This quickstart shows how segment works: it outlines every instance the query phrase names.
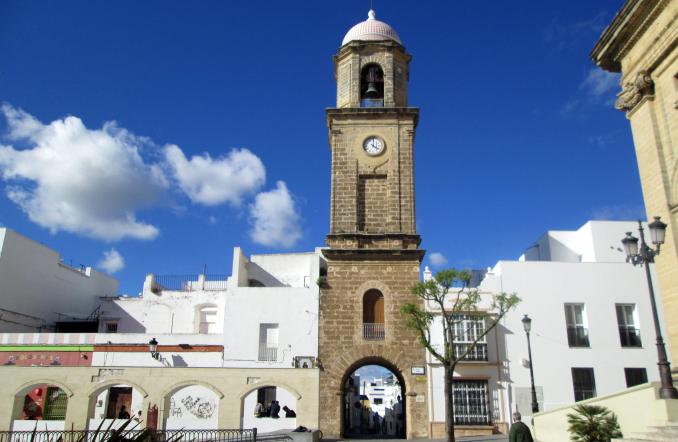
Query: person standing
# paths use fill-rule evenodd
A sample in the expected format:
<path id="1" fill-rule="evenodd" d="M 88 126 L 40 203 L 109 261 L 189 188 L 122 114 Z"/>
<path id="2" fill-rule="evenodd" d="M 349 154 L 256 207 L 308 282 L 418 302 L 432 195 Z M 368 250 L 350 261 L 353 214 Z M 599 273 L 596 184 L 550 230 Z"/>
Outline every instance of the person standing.
<path id="1" fill-rule="evenodd" d="M 534 442 L 529 427 L 521 421 L 521 414 L 518 412 L 513 412 L 513 420 L 514 422 L 511 426 L 509 433 L 509 442 Z"/>

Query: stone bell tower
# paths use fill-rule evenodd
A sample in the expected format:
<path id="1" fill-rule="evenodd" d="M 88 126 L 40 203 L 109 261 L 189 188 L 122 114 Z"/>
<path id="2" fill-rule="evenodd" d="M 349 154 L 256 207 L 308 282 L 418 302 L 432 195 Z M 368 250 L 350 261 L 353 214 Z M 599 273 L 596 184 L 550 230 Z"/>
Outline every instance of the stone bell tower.
<path id="1" fill-rule="evenodd" d="M 405 50 L 396 32 L 387 24 L 376 20 L 374 11 L 370 11 L 367 20 L 356 25 L 347 33 L 334 59 L 337 88 L 337 107 L 326 109 L 332 157 L 330 232 L 327 237 L 328 249 L 323 250 L 328 266 L 327 280 L 321 285 L 319 336 L 319 357 L 322 367 L 320 378 L 320 427 L 327 436 L 345 436 L 347 432 L 346 415 L 350 407 L 345 396 L 348 377 L 363 365 L 381 365 L 396 374 L 403 390 L 402 417 L 405 435 L 409 438 L 428 437 L 426 375 L 419 372 L 425 364 L 425 354 L 414 333 L 406 327 L 400 309 L 405 303 L 418 301 L 410 294 L 410 288 L 419 281 L 420 263 L 424 254 L 415 225 L 413 158 L 414 137 L 419 115 L 418 108 L 408 107 L 407 96 L 408 70 L 411 57 Z"/>

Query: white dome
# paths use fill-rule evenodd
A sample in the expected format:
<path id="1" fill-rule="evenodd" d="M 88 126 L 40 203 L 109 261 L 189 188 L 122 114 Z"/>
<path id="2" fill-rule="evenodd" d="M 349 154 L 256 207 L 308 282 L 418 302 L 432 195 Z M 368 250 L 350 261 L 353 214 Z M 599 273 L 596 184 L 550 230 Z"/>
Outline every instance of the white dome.
<path id="1" fill-rule="evenodd" d="M 386 23 L 376 20 L 374 11 L 370 10 L 368 14 L 368 19 L 352 27 L 345 36 L 342 42 L 342 46 L 352 41 L 374 41 L 393 40 L 402 45 L 400 38 L 394 29 Z"/>

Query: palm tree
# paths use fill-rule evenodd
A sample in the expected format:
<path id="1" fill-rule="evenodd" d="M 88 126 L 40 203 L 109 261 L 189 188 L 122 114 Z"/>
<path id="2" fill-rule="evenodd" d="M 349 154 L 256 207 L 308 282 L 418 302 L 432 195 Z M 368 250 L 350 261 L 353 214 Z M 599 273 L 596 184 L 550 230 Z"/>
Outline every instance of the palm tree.
<path id="1" fill-rule="evenodd" d="M 605 407 L 593 405 L 579 405 L 573 408 L 577 414 L 567 414 L 569 426 L 568 430 L 571 435 L 572 442 L 610 442 L 612 438 L 619 438 L 623 437 L 615 414 Z"/>

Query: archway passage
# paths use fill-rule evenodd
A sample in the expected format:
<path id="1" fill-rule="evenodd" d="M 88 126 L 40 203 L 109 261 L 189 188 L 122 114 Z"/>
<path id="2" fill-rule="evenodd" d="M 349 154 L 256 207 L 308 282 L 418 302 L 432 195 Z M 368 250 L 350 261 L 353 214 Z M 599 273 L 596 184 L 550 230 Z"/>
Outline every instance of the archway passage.
<path id="1" fill-rule="evenodd" d="M 404 383 L 399 373 L 383 365 L 366 364 L 354 369 L 347 374 L 343 387 L 343 438 L 368 439 L 383 438 L 385 439 L 406 438 L 405 423 Z"/>
<path id="2" fill-rule="evenodd" d="M 15 396 L 15 405 L 12 428 L 15 431 L 32 431 L 36 429 L 39 431 L 64 431 L 65 418 L 68 402 L 68 394 L 61 388 L 55 385 L 47 384 L 37 384 L 24 389 Z M 41 421 L 39 424 L 35 421 Z"/>

